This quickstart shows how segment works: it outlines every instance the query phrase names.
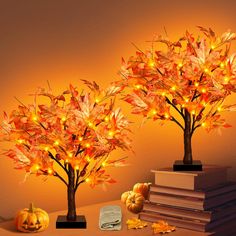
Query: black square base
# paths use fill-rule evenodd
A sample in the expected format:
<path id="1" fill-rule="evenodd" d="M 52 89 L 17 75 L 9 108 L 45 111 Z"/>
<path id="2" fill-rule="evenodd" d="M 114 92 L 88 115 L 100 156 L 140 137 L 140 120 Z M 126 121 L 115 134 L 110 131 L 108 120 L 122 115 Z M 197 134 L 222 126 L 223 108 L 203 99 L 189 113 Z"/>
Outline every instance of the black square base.
<path id="1" fill-rule="evenodd" d="M 195 160 L 191 163 L 193 164 L 184 164 L 182 160 L 176 160 L 173 166 L 173 171 L 202 171 L 202 164 L 200 160 Z"/>
<path id="2" fill-rule="evenodd" d="M 84 215 L 79 215 L 77 216 L 75 221 L 68 221 L 66 216 L 64 215 L 59 215 L 56 222 L 56 228 L 59 229 L 69 229 L 69 228 L 71 229 L 76 228 L 76 229 L 80 228 L 82 229 L 86 229 L 87 225 L 86 219 Z"/>

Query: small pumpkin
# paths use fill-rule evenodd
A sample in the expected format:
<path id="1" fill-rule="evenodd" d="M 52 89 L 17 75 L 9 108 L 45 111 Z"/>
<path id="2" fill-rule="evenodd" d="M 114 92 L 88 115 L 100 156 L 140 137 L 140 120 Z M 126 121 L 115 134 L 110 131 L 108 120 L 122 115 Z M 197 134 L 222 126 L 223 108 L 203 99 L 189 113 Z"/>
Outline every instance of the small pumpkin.
<path id="1" fill-rule="evenodd" d="M 49 217 L 46 211 L 43 210 L 39 208 L 35 208 L 32 203 L 31 203 L 29 208 L 25 208 L 25 209 L 19 211 L 16 215 L 15 220 L 15 224 L 18 231 L 30 233 L 35 232 L 39 232 L 43 231 L 48 227 L 49 223 Z"/>
<path id="2" fill-rule="evenodd" d="M 142 194 L 145 199 L 149 198 L 148 197 L 150 187 L 151 183 L 136 183 L 133 187 L 133 192 L 139 193 Z"/>
<path id="3" fill-rule="evenodd" d="M 126 204 L 126 208 L 130 211 L 134 213 L 138 213 L 142 210 L 145 199 L 144 198 L 142 195 L 143 194 L 133 192 L 127 197 Z"/>
<path id="4" fill-rule="evenodd" d="M 126 203 L 126 201 L 128 197 L 132 192 L 133 191 L 128 191 L 124 192 L 121 196 L 121 201 L 124 203 Z"/>

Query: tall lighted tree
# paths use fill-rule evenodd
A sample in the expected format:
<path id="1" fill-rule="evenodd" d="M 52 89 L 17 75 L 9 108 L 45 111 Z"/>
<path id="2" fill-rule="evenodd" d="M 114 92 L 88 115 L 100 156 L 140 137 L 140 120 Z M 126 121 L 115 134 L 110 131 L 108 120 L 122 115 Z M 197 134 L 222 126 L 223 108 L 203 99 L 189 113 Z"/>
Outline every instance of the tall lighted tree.
<path id="1" fill-rule="evenodd" d="M 129 88 L 124 99 L 124 100 L 132 105 L 132 112 L 135 114 L 140 114 L 149 119 L 174 122 L 180 127 L 184 135 L 184 153 L 183 164 L 192 164 L 192 147 L 191 142 L 193 134 L 198 128 L 202 127 L 208 131 L 216 128 L 225 127 L 230 127 L 222 117 L 222 113 L 226 111 L 235 111 L 236 105 L 226 105 L 225 100 L 232 92 L 236 92 L 236 53 L 230 55 L 230 47 L 232 40 L 236 40 L 236 34 L 228 31 L 218 36 L 210 29 L 206 29 L 202 27 L 198 27 L 201 35 L 196 37 L 187 31 L 178 41 L 170 41 L 167 37 L 159 36 L 153 40 L 151 49 L 144 51 L 137 48 L 136 55 L 130 57 L 127 62 L 123 59 L 121 71 L 122 79 L 121 84 Z"/>
<path id="2" fill-rule="evenodd" d="M 13 142 L 13 147 L 5 153 L 6 155 L 14 160 L 17 169 L 23 169 L 28 173 L 38 176 L 42 175 L 54 177 L 63 182 L 67 188 L 68 209 L 67 220 L 72 221 L 76 219 L 76 215 L 75 194 L 78 188 L 82 183 L 86 183 L 93 187 L 98 184 L 116 183 L 105 170 L 109 167 L 113 166 L 115 167 L 124 165 L 125 158 L 115 159 L 110 156 L 110 153 L 117 148 L 125 150 L 130 149 L 130 141 L 128 137 L 129 129 L 128 130 L 129 123 L 120 110 L 114 108 L 114 95 L 117 91 L 117 87 L 111 87 L 106 90 L 101 90 L 95 82 L 92 83 L 85 81 L 88 89 L 79 91 L 71 85 L 68 90 L 59 95 L 55 96 L 50 89 L 39 89 L 34 95 L 34 103 L 25 106 L 21 101 L 17 109 L 13 111 L 8 115 L 4 112 L 4 120 L 1 127 L 2 135 L 2 140 Z"/>

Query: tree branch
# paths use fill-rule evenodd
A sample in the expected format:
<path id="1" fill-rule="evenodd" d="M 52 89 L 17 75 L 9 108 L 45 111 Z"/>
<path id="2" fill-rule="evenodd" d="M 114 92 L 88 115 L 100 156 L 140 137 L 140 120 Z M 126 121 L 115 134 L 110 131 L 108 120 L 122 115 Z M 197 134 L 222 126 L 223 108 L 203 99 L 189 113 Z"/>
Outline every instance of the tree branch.
<path id="1" fill-rule="evenodd" d="M 54 176 L 58 178 L 67 186 L 68 186 L 67 182 L 62 178 L 64 177 L 62 177 L 56 172 L 55 171 Z"/>
<path id="2" fill-rule="evenodd" d="M 165 97 L 168 104 L 170 104 L 182 117 L 184 120 L 184 113 L 183 115 L 182 111 L 179 110 L 168 98 L 169 97 Z"/>
<path id="3" fill-rule="evenodd" d="M 171 117 L 171 121 L 175 122 L 183 131 L 184 129 L 184 127 L 179 123 L 181 122 L 178 122 L 172 115 Z"/>
<path id="4" fill-rule="evenodd" d="M 68 170 L 60 163 L 61 162 L 57 160 L 50 151 L 48 151 L 49 157 L 55 161 L 68 175 Z"/>

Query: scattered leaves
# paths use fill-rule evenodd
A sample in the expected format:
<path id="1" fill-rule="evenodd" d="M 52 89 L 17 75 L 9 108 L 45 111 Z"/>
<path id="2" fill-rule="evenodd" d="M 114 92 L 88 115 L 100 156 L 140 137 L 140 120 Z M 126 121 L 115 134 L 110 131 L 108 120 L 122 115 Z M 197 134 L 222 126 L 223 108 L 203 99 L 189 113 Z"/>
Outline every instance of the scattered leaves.
<path id="1" fill-rule="evenodd" d="M 171 226 L 165 221 L 161 220 L 156 223 L 153 223 L 151 227 L 152 227 L 154 234 L 163 234 L 172 232 L 176 230 L 176 227 L 175 226 Z"/>
<path id="2" fill-rule="evenodd" d="M 148 223 L 139 219 L 134 217 L 135 218 L 128 219 L 126 222 L 128 229 L 141 229 L 148 226 Z"/>

